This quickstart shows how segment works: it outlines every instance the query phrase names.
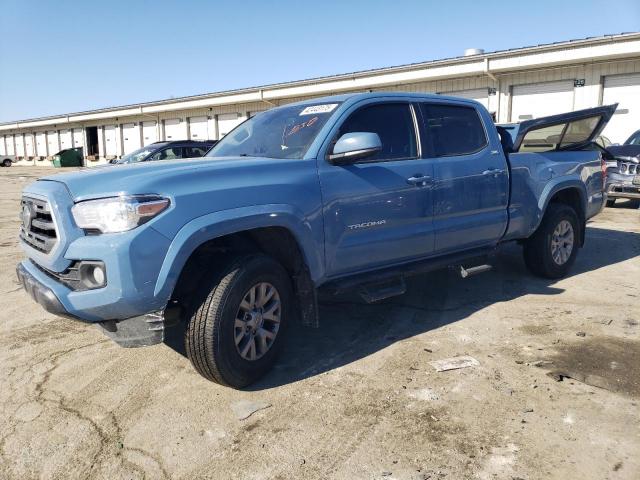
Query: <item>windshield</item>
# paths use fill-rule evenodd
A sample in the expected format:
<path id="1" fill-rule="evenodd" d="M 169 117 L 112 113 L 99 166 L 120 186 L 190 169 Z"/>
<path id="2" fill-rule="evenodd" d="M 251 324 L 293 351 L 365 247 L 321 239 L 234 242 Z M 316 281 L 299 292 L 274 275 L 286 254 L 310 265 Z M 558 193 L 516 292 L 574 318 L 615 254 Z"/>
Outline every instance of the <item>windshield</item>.
<path id="1" fill-rule="evenodd" d="M 125 155 L 114 163 L 121 164 L 134 163 L 142 160 L 152 152 L 155 150 L 148 147 L 144 147 Z"/>
<path id="2" fill-rule="evenodd" d="M 245 156 L 290 159 L 298 159 L 303 158 L 307 150 L 323 126 L 335 111 L 340 102 L 308 105 L 286 106 L 264 112 L 244 122 L 221 140 L 207 153 L 207 157 Z"/>

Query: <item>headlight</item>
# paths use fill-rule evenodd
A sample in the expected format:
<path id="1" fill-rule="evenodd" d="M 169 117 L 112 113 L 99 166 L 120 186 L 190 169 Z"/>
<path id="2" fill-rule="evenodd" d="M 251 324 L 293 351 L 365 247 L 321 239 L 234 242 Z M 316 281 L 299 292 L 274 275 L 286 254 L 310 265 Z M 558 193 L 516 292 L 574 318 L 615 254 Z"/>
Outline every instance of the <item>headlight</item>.
<path id="1" fill-rule="evenodd" d="M 128 231 L 149 221 L 167 208 L 170 203 L 169 199 L 154 195 L 141 195 L 139 196 L 125 196 L 86 201 L 75 204 L 72 208 L 72 214 L 77 225 L 84 230 L 96 230 L 102 233 L 112 233 Z"/>

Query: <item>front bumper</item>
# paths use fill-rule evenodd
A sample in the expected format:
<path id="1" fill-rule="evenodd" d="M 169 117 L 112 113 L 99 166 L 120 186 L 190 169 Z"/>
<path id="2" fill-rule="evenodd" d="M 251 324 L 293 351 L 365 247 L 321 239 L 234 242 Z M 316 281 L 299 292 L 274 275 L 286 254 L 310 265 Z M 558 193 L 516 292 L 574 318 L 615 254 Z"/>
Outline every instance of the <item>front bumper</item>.
<path id="1" fill-rule="evenodd" d="M 178 321 L 179 313 L 176 309 L 169 311 L 169 315 L 165 318 L 165 310 L 154 312 L 122 320 L 113 320 L 94 322 L 106 335 L 121 346 L 129 348 L 154 345 L 160 343 L 164 340 L 165 324 L 173 325 Z M 64 306 L 53 290 L 38 279 L 26 267 L 27 262 L 21 262 L 16 268 L 16 272 L 19 282 L 32 299 L 42 306 L 46 311 L 55 315 L 75 320 L 84 321 L 83 319 L 71 314 Z"/>
<path id="2" fill-rule="evenodd" d="M 633 183 L 634 175 L 624 175 L 616 173 L 609 173 L 607 177 L 606 190 L 607 197 L 612 199 L 616 198 L 633 199 L 640 199 L 640 185 Z"/>
<path id="3" fill-rule="evenodd" d="M 43 307 L 48 312 L 58 316 L 78 320 L 82 319 L 72 315 L 67 311 L 51 288 L 48 287 L 41 282 L 25 268 L 24 264 L 20 263 L 16 268 L 17 278 L 24 289 L 31 297 L 35 301 Z"/>

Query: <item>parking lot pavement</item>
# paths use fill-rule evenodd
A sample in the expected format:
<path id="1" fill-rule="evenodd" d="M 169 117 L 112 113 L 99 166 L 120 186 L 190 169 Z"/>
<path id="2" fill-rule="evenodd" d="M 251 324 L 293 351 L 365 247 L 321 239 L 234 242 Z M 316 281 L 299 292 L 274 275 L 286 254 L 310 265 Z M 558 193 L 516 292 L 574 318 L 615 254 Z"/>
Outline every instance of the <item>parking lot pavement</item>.
<path id="1" fill-rule="evenodd" d="M 320 329 L 294 328 L 276 370 L 248 391 L 236 391 L 209 383 L 194 372 L 178 344 L 122 350 L 92 327 L 49 315 L 29 299 L 16 283 L 14 266 L 22 256 L 16 240 L 19 191 L 45 169 L 13 168 L 0 170 L 0 254 L 2 285 L 0 312 L 0 479 L 54 478 L 262 478 L 535 479 L 640 479 L 640 212 L 621 205 L 606 210 L 589 224 L 585 249 L 580 252 L 571 277 L 553 283 L 527 274 L 516 244 L 501 249 L 495 271 L 463 280 L 448 271 L 412 278 L 406 295 L 372 306 L 349 297 L 328 300 L 322 305 Z M 479 364 L 439 373 L 429 362 L 464 355 L 471 356 Z"/>

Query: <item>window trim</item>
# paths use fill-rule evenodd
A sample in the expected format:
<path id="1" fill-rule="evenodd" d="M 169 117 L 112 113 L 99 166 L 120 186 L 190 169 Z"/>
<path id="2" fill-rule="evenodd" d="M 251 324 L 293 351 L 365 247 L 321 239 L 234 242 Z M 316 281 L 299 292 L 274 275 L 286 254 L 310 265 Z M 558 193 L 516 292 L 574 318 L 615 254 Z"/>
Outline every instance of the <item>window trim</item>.
<path id="1" fill-rule="evenodd" d="M 339 123 L 333 138 L 329 143 L 324 155 L 326 162 L 332 165 L 329 158 L 334 147 L 339 138 L 338 135 L 342 126 L 356 113 L 363 109 L 377 106 L 388 105 L 400 105 L 407 106 L 412 119 L 414 136 L 416 143 L 416 156 L 387 159 L 371 159 L 373 160 L 364 159 L 355 161 L 349 165 L 361 164 L 384 163 L 414 160 L 420 160 L 422 151 L 419 126 L 413 100 L 403 101 L 399 99 L 394 99 L 387 101 L 381 99 L 373 102 L 367 103 L 356 108 L 347 114 L 345 119 Z"/>
<path id="2" fill-rule="evenodd" d="M 427 116 L 422 107 L 432 105 L 459 108 L 463 108 L 473 110 L 481 124 L 484 135 L 484 144 L 477 149 L 469 152 L 446 155 L 437 155 L 432 151 L 428 151 L 429 157 L 423 157 L 432 159 L 461 157 L 478 154 L 484 150 L 490 145 L 489 136 L 487 130 L 487 126 L 476 106 L 468 104 L 459 104 L 451 102 L 441 101 L 418 101 L 422 120 L 422 126 L 424 129 L 425 139 L 428 139 L 428 130 L 426 122 Z M 428 146 L 428 150 L 432 150 L 432 146 L 429 141 Z"/>

